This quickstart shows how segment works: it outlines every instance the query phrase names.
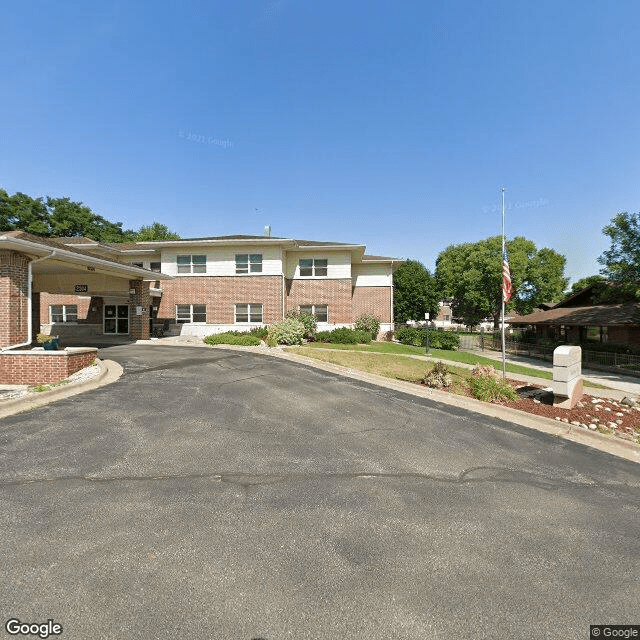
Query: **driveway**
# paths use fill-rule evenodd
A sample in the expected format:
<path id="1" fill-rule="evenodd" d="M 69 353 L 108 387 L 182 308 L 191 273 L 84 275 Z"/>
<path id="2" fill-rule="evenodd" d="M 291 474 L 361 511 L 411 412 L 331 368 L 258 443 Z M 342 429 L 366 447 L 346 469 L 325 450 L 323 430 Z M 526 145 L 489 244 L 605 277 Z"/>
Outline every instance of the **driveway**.
<path id="1" fill-rule="evenodd" d="M 276 639 L 589 638 L 589 624 L 640 623 L 640 466 L 606 454 L 494 419 L 361 383 L 283 360 L 238 351 L 147 345 L 108 348 L 100 356 L 121 362 L 126 372 L 117 383 L 3 420 L 0 426 L 0 612 L 3 618 L 39 623 L 51 618 L 63 626 L 62 639 Z"/>

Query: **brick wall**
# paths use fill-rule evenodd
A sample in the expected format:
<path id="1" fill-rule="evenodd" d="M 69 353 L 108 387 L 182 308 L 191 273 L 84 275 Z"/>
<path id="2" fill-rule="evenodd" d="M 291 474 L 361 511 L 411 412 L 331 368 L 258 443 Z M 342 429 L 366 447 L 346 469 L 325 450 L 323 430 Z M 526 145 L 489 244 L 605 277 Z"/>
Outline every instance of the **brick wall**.
<path id="1" fill-rule="evenodd" d="M 78 322 L 86 322 L 91 304 L 91 299 L 85 296 L 83 297 L 74 295 L 58 294 L 53 294 L 45 292 L 40 292 L 40 316 L 42 324 L 50 324 L 50 305 L 77 305 L 78 313 Z M 96 322 L 102 323 L 102 314 Z"/>
<path id="2" fill-rule="evenodd" d="M 158 318 L 175 321 L 175 304 L 207 304 L 207 324 L 234 324 L 234 305 L 238 303 L 263 303 L 263 322 L 272 323 L 282 319 L 282 276 L 232 276 L 210 277 L 186 276 L 162 282 L 163 293 L 158 311 Z"/>
<path id="3" fill-rule="evenodd" d="M 83 349 L 80 353 L 69 352 L 40 352 L 36 353 L 28 352 L 5 352 L 0 355 L 0 384 L 33 384 L 58 382 L 65 379 L 74 373 L 90 365 L 97 357 L 97 349 Z"/>
<path id="4" fill-rule="evenodd" d="M 129 280 L 129 287 L 132 292 L 135 288 L 135 293 L 130 293 L 129 303 L 130 311 L 130 321 L 129 332 L 132 338 L 145 340 L 149 338 L 150 321 L 149 310 L 151 299 L 149 292 L 149 281 L 138 280 Z M 142 315 L 137 315 L 137 307 L 141 307 Z"/>
<path id="5" fill-rule="evenodd" d="M 382 323 L 391 323 L 391 287 L 355 287 L 353 293 L 353 314 L 354 322 L 360 315 L 367 314 L 377 316 Z"/>
<path id="6" fill-rule="evenodd" d="M 28 330 L 28 268 L 29 258 L 25 255 L 18 252 L 3 249 L 0 253 L 0 348 L 24 342 L 27 338 Z"/>
<path id="7" fill-rule="evenodd" d="M 332 324 L 352 323 L 354 321 L 352 305 L 352 282 L 350 277 L 349 279 L 330 279 L 324 280 L 306 279 L 287 279 L 286 284 L 286 311 L 297 309 L 300 305 L 309 304 L 328 304 L 328 322 Z"/>

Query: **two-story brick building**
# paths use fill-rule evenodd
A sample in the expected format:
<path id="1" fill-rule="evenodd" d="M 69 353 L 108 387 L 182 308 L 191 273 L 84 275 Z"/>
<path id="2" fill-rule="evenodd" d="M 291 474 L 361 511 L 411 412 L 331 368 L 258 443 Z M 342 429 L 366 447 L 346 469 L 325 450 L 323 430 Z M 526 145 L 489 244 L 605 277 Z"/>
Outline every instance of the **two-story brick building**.
<path id="1" fill-rule="evenodd" d="M 366 255 L 364 245 L 244 235 L 121 244 L 96 242 L 87 238 L 41 238 L 20 232 L 9 232 L 0 237 L 0 252 L 8 264 L 16 260 L 24 262 L 24 274 L 13 274 L 14 287 L 11 295 L 0 286 L 0 308 L 11 309 L 13 297 L 23 301 L 31 290 L 32 325 L 62 336 L 91 338 L 98 335 L 128 336 L 133 339 L 148 338 L 150 319 L 167 320 L 173 332 L 195 335 L 206 335 L 231 329 L 242 329 L 276 322 L 294 308 L 315 314 L 321 329 L 352 325 L 358 316 L 367 313 L 380 317 L 382 332 L 393 328 L 393 270 L 403 262 L 394 258 Z M 25 330 L 2 340 L 2 314 L 0 310 L 0 348 L 27 339 Z M 27 266 L 32 261 L 33 274 L 27 275 Z"/>

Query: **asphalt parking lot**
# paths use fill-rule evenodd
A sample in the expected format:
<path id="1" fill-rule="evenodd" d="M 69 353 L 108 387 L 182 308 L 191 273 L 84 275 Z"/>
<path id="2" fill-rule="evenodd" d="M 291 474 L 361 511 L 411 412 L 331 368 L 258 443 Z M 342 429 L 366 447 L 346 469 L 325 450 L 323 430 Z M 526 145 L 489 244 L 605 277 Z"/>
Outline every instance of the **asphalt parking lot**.
<path id="1" fill-rule="evenodd" d="M 604 453 L 501 421 L 263 355 L 216 349 L 143 345 L 107 348 L 100 356 L 118 361 L 126 371 L 117 383 L 0 421 L 0 607 L 3 618 L 39 623 L 51 618 L 63 626 L 62 639 L 114 638 L 257 639 L 589 638 L 589 624 L 640 624 L 640 466 Z"/>

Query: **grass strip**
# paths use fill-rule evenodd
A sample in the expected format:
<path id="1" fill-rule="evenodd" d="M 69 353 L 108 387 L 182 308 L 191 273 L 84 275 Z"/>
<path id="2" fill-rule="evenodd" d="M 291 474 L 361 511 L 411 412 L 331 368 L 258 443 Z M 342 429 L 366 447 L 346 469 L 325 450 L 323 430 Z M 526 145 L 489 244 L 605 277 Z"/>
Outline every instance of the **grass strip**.
<path id="1" fill-rule="evenodd" d="M 316 358 L 313 351 L 320 349 L 329 349 L 337 351 L 345 351 L 371 353 L 379 353 L 399 355 L 416 355 L 425 356 L 425 348 L 389 342 L 373 342 L 367 345 L 362 344 L 356 345 L 321 343 L 310 343 L 303 347 L 311 352 L 302 354 Z M 492 366 L 501 371 L 501 362 L 497 360 L 476 354 L 462 351 L 430 349 L 430 357 L 449 362 L 458 362 L 470 365 L 480 364 Z M 548 380 L 552 380 L 552 372 L 533 368 L 511 363 L 506 363 L 506 372 Z M 584 380 L 583 385 L 594 388 L 606 389 L 608 387 Z"/>

